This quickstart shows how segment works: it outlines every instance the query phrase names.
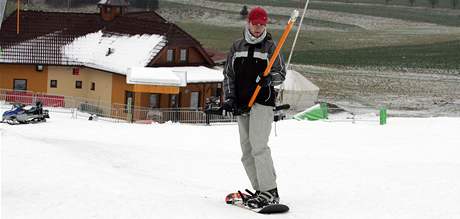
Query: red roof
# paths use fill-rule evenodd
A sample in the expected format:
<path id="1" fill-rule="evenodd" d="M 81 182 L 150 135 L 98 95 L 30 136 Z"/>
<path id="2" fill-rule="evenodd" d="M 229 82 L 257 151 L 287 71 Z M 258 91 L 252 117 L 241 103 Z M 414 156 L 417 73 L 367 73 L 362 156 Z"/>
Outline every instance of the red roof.
<path id="1" fill-rule="evenodd" d="M 41 12 L 37 11 L 20 11 L 20 34 L 16 35 L 16 13 L 11 14 L 3 23 L 0 32 L 0 46 L 4 51 L 0 56 L 0 63 L 48 64 L 65 65 L 66 61 L 62 59 L 62 53 L 61 48 L 65 45 L 71 43 L 74 39 L 100 30 L 104 33 L 125 34 L 133 35 L 138 34 L 157 34 L 165 36 L 170 46 L 178 45 L 182 46 L 195 47 L 200 51 L 207 61 L 206 65 L 211 65 L 215 64 L 204 50 L 199 42 L 175 24 L 168 22 L 155 12 L 140 12 L 128 13 L 121 16 L 110 22 L 103 21 L 98 13 L 91 14 L 87 13 Z"/>
<path id="2" fill-rule="evenodd" d="M 226 62 L 227 57 L 227 53 L 224 53 L 213 49 L 207 48 L 205 48 L 206 51 L 211 58 L 214 62 L 214 63 L 219 64 L 224 64 L 222 63 Z"/>

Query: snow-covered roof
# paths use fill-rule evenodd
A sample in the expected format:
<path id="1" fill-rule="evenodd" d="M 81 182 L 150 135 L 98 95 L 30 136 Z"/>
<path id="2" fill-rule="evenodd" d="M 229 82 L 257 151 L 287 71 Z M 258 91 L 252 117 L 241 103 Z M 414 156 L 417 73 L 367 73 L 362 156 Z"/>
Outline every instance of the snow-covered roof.
<path id="1" fill-rule="evenodd" d="M 163 36 L 152 34 L 135 35 L 109 34 L 103 34 L 101 30 L 94 33 L 90 33 L 76 39 L 69 45 L 65 45 L 63 51 L 65 59 L 71 62 L 99 69 L 126 75 L 128 68 L 139 67 L 145 67 L 166 44 L 166 40 Z"/>
<path id="2" fill-rule="evenodd" d="M 196 83 L 217 82 L 221 82 L 225 79 L 221 70 L 217 70 L 209 68 L 202 66 L 194 66 L 192 67 L 133 67 L 128 70 L 127 79 L 128 84 L 162 85 L 165 86 L 186 86 L 187 83 Z"/>
<path id="3" fill-rule="evenodd" d="M 186 73 L 182 71 L 176 71 L 169 69 L 163 68 L 139 67 L 129 68 L 126 79 L 128 84 L 140 84 L 149 85 L 170 86 L 186 86 Z"/>
<path id="4" fill-rule="evenodd" d="M 16 34 L 16 16 L 10 15 L 3 23 L 0 30 L 0 63 L 24 64 L 61 65 L 71 66 L 82 65 L 125 75 L 128 67 L 145 67 L 159 55 L 159 51 L 166 45 L 177 48 L 194 48 L 204 58 L 202 65 L 213 65 L 214 63 L 196 39 L 176 25 L 168 22 L 155 12 L 138 12 L 126 13 L 111 22 L 101 22 L 101 15 L 97 13 L 76 13 L 28 11 L 21 11 L 21 27 L 20 34 Z M 81 52 L 79 46 L 82 46 Z"/>

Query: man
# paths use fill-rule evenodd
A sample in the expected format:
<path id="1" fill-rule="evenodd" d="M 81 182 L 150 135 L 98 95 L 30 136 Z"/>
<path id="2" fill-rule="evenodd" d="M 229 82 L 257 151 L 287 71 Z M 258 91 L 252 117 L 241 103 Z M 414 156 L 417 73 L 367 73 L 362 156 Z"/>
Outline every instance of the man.
<path id="1" fill-rule="evenodd" d="M 276 176 L 270 149 L 267 144 L 271 130 L 274 114 L 273 110 L 276 96 L 274 86 L 281 84 L 285 80 L 286 71 L 283 60 L 281 56 L 277 56 L 269 75 L 263 78 L 263 73 L 267 66 L 276 46 L 266 28 L 268 20 L 267 12 L 263 8 L 257 7 L 250 11 L 244 33 L 244 37 L 234 42 L 228 55 L 227 62 L 223 72 L 225 77 L 224 84 L 225 100 L 222 108 L 227 111 L 231 111 L 237 115 L 242 153 L 242 162 L 252 186 L 256 192 L 247 200 L 246 204 L 252 208 L 260 208 L 270 204 L 279 203 L 279 198 L 276 181 Z M 248 104 L 253 93 L 257 85 L 261 86 L 261 89 L 252 108 L 248 110 Z"/>

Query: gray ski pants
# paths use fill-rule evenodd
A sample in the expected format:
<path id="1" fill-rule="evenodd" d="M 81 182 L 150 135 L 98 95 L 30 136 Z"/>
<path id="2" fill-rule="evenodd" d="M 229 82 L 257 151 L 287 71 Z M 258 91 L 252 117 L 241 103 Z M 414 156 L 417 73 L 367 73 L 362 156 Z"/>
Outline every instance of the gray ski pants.
<path id="1" fill-rule="evenodd" d="M 240 138 L 240 142 L 242 150 L 242 156 L 241 160 L 254 190 L 267 191 L 277 187 L 276 182 L 276 175 L 271 154 L 271 150 L 268 146 L 268 142 L 272 126 L 273 118 L 274 116 L 273 107 L 261 105 L 256 103 L 253 106 L 249 114 L 238 116 L 238 122 Z"/>

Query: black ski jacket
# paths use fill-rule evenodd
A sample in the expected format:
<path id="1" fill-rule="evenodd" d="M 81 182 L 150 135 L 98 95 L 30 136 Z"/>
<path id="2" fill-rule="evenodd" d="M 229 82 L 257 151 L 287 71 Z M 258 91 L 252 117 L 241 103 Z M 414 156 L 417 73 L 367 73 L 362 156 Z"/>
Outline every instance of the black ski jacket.
<path id="1" fill-rule="evenodd" d="M 225 97 L 226 99 L 230 98 L 234 99 L 239 109 L 245 109 L 249 103 L 250 99 L 254 92 L 257 85 L 256 80 L 257 76 L 263 74 L 276 47 L 276 46 L 270 35 L 268 32 L 264 40 L 257 44 L 250 44 L 243 38 L 235 41 L 232 46 L 228 55 L 226 64 L 223 71 L 225 79 L 223 84 Z M 264 105 L 271 106 L 275 106 L 275 102 L 276 94 L 273 86 L 276 86 L 282 83 L 285 79 L 286 71 L 283 59 L 279 54 L 270 72 L 272 79 L 272 86 L 261 89 L 257 97 L 255 102 Z"/>

